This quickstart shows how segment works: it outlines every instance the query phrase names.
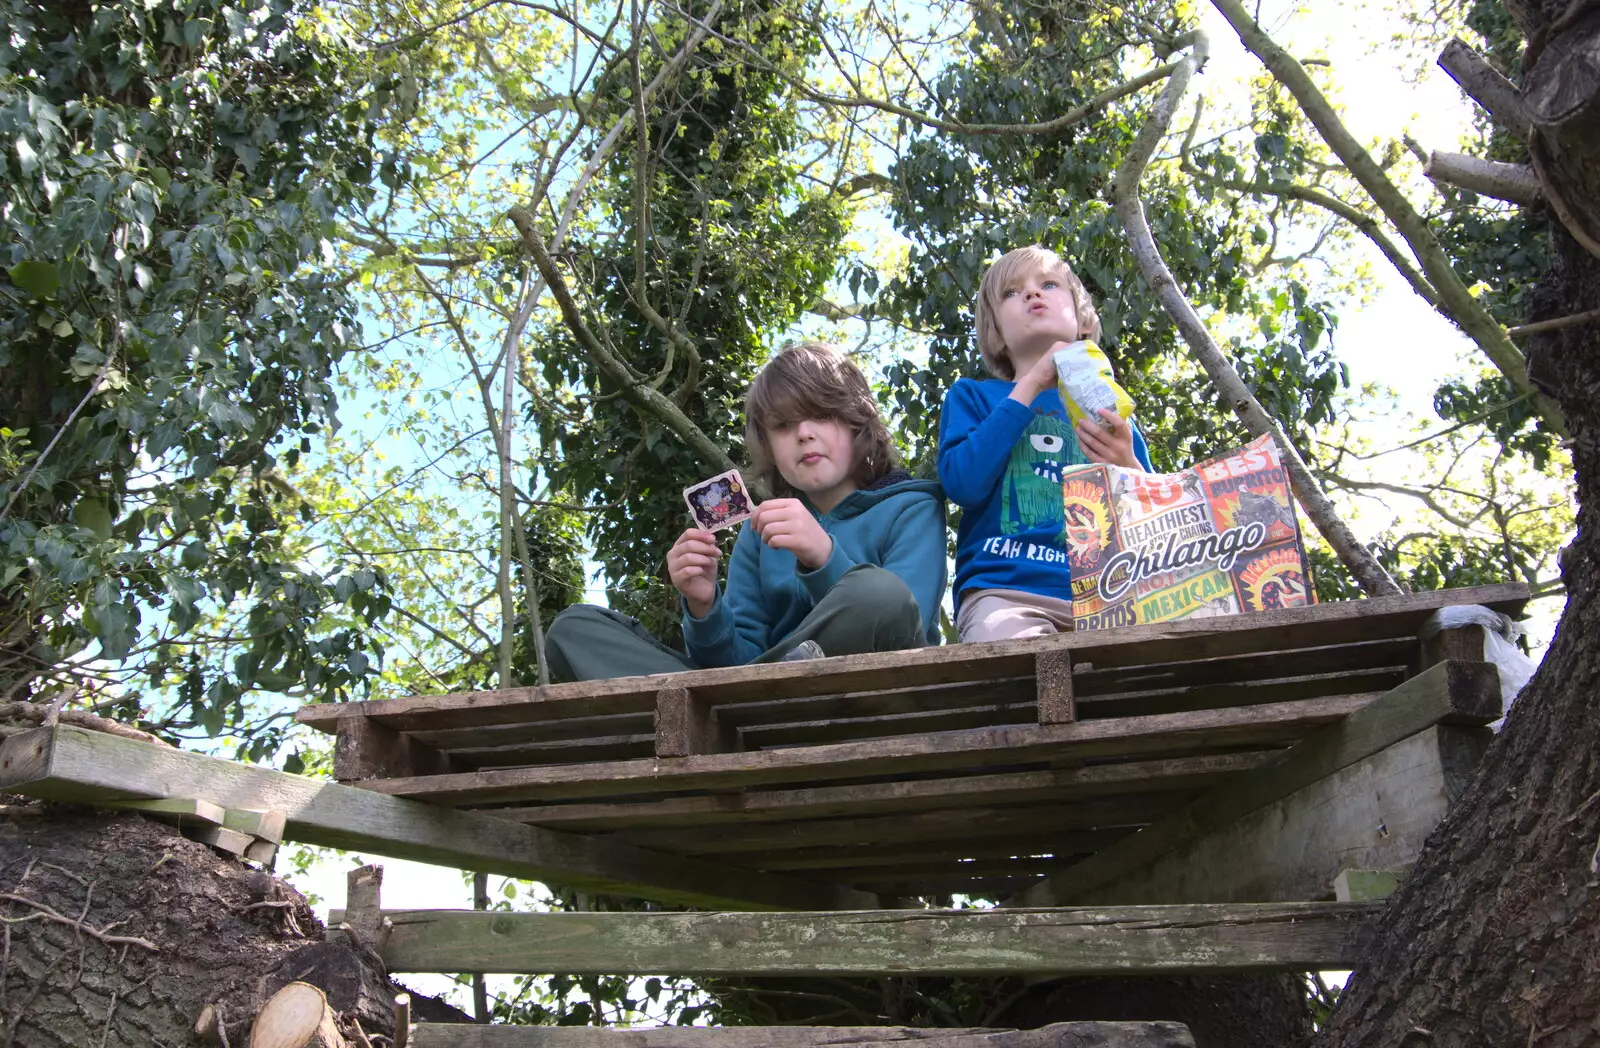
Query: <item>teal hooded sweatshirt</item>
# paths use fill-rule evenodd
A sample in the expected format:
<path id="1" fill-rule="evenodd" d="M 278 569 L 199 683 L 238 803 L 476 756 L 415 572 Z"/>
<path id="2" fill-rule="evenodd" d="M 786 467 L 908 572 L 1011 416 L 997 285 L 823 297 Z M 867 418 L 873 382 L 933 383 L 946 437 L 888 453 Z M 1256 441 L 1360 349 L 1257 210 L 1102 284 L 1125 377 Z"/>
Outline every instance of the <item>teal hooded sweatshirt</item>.
<path id="1" fill-rule="evenodd" d="M 853 491 L 827 514 L 818 513 L 808 500 L 800 498 L 834 540 L 830 559 L 814 572 L 802 569 L 793 553 L 768 547 L 748 522 L 742 525 L 729 565 L 726 585 L 703 620 L 684 613 L 683 627 L 688 656 L 702 667 L 741 665 L 753 661 L 793 631 L 848 569 L 865 563 L 890 570 L 905 582 L 916 599 L 928 645 L 939 644 L 938 615 L 947 580 L 944 499 L 938 482 L 913 479 L 903 471 L 893 471 L 870 488 Z"/>

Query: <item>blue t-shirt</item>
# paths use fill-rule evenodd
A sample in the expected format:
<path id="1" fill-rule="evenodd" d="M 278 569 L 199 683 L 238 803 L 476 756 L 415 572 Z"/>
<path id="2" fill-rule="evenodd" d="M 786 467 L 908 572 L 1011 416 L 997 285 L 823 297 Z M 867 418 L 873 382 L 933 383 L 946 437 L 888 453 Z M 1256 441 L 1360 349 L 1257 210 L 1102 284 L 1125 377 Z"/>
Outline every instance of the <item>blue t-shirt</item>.
<path id="1" fill-rule="evenodd" d="M 1046 389 L 1028 408 L 1010 398 L 1014 382 L 960 378 L 946 394 L 940 421 L 939 478 L 948 497 L 963 510 L 957 531 L 954 590 L 957 608 L 967 591 L 1002 588 L 1071 600 L 1071 574 L 1066 552 L 1062 484 L 1063 468 L 1088 463 L 1056 388 Z M 1147 471 L 1151 469 L 1146 441 L 1135 425 L 1133 435 L 1135 456 Z"/>

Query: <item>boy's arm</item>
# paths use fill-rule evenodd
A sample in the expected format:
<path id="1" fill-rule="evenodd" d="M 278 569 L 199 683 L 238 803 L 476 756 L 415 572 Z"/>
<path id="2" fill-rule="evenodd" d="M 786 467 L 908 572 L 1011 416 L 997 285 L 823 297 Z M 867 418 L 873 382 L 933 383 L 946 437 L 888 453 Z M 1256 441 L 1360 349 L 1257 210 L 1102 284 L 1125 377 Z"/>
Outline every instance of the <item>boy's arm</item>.
<path id="1" fill-rule="evenodd" d="M 742 527 L 730 559 L 725 587 L 719 591 L 712 607 L 704 618 L 695 618 L 685 610 L 682 622 L 687 653 L 699 666 L 710 667 L 743 665 L 769 649 L 770 620 L 761 595 L 759 557 L 761 544 L 753 529 L 747 524 Z"/>
<path id="2" fill-rule="evenodd" d="M 1004 473 L 1012 449 L 1034 417 L 1031 408 L 1014 399 L 1002 398 L 991 410 L 984 405 L 975 383 L 963 379 L 956 382 L 947 395 L 941 412 L 938 475 L 948 497 L 961 508 L 971 508 L 980 504 L 990 496 Z"/>

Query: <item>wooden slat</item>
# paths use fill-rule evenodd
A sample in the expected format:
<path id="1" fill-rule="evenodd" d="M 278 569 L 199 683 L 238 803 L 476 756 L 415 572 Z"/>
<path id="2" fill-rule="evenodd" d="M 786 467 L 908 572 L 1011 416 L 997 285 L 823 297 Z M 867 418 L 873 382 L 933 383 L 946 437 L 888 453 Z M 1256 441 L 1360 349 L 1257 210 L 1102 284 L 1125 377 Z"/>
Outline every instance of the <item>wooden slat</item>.
<path id="1" fill-rule="evenodd" d="M 381 952 L 390 971 L 607 974 L 675 973 L 695 976 L 894 975 L 1074 975 L 1285 970 L 1294 971 L 1353 967 L 1360 958 L 1358 932 L 1382 907 L 1371 904 L 1301 903 L 1297 904 L 1094 908 L 1059 910 L 902 910 L 841 913 L 514 913 L 471 911 L 385 911 L 395 928 Z"/>
<path id="2" fill-rule="evenodd" d="M 1520 583 L 1259 612 L 1227 618 L 1191 619 L 1111 630 L 1078 632 L 1050 637 L 698 671 L 671 675 L 671 686 L 690 688 L 711 705 L 963 682 L 1030 675 L 1036 655 L 1049 650 L 1071 650 L 1074 660 L 1106 668 L 1413 635 L 1437 607 L 1474 603 L 1512 611 L 1528 600 L 1528 588 Z M 650 708 L 666 677 L 634 677 L 488 692 L 392 699 L 367 703 L 303 707 L 296 716 L 301 722 L 328 732 L 336 729 L 339 712 L 380 717 L 387 726 L 402 731 L 634 712 Z"/>
<path id="3" fill-rule="evenodd" d="M 674 856 L 404 800 L 369 791 L 66 726 L 57 726 L 19 733 L 0 742 L 0 789 L 49 799 L 92 804 L 105 800 L 200 796 L 230 809 L 278 811 L 286 815 L 285 837 L 290 840 L 562 884 L 588 891 L 630 895 L 683 905 L 835 909 L 875 904 L 873 895 Z"/>
<path id="4" fill-rule="evenodd" d="M 1276 759 L 1251 772 L 1231 777 L 1203 796 L 1123 842 L 1100 852 L 1067 872 L 1049 878 L 1009 901 L 1008 906 L 1054 905 L 1080 898 L 1083 894 L 1186 843 L 1223 828 L 1257 810 L 1409 736 L 1442 722 L 1483 726 L 1501 715 L 1498 672 L 1484 663 L 1445 662 L 1436 665 L 1347 718 L 1307 737 Z"/>
<path id="5" fill-rule="evenodd" d="M 1078 715 L 1085 718 L 1147 715 L 1307 699 L 1343 694 L 1382 693 L 1399 685 L 1410 675 L 1404 665 L 1347 671 L 1274 677 L 1259 680 L 1145 689 L 1079 696 L 1076 704 Z"/>
<path id="6" fill-rule="evenodd" d="M 1289 745 L 1315 727 L 1337 721 L 1375 697 L 1360 695 L 1144 717 L 1081 721 L 1071 725 L 1023 726 L 735 754 L 720 754 L 656 760 L 482 771 L 475 773 L 363 782 L 363 788 L 450 806 L 639 793 L 643 787 L 665 792 L 888 776 L 922 772 L 961 772 L 982 766 L 1017 765 L 1060 759 L 1130 757 Z"/>
<path id="7" fill-rule="evenodd" d="M 658 757 L 681 757 L 698 754 L 734 752 L 740 748 L 737 733 L 721 720 L 717 711 L 692 689 L 678 686 L 667 686 L 659 689 L 656 696 L 654 754 Z"/>
<path id="8" fill-rule="evenodd" d="M 449 773 L 468 769 L 439 751 L 365 716 L 352 713 L 340 717 L 334 756 L 334 777 L 341 781 Z"/>
<path id="9" fill-rule="evenodd" d="M 883 847 L 937 841 L 981 840 L 986 837 L 1036 833 L 1040 834 L 1145 824 L 1172 810 L 1181 800 L 1168 793 L 1101 798 L 1069 806 L 1050 805 L 1002 808 L 967 808 L 909 814 L 750 825 L 730 834 L 718 828 L 700 829 L 679 828 L 624 831 L 606 839 L 619 839 L 638 847 L 663 848 L 686 854 L 729 855 L 836 844 L 877 844 Z"/>
<path id="10" fill-rule="evenodd" d="M 1196 1048 L 1187 1026 L 1170 1022 L 1072 1022 L 1053 1024 L 1027 1031 L 987 1029 L 879 1027 L 692 1027 L 612 1028 L 421 1023 L 412 1026 L 408 1048 L 845 1048 L 905 1048 L 909 1043 L 921 1048 Z"/>
<path id="11" fill-rule="evenodd" d="M 1024 703 L 959 708 L 925 712 L 765 725 L 741 729 L 740 735 L 746 750 L 791 745 L 813 745 L 852 740 L 992 727 L 1011 724 L 1025 724 L 1036 722 L 1035 705 L 1031 701 Z"/>
<path id="12" fill-rule="evenodd" d="M 1152 661 L 1134 665 L 1100 668 L 1082 659 L 1074 660 L 1075 692 L 1081 697 L 1179 687 L 1239 683 L 1298 675 L 1392 667 L 1409 675 L 1415 661 L 1416 639 L 1411 635 L 1347 643 L 1297 646 L 1232 655 L 1196 658 L 1177 662 Z"/>
<path id="13" fill-rule="evenodd" d="M 1277 755 L 1275 750 L 1092 765 L 1078 768 L 789 789 L 765 789 L 734 793 L 631 802 L 580 803 L 481 809 L 487 815 L 581 832 L 638 827 L 728 825 L 894 812 L 911 812 L 949 807 L 1053 801 L 1064 802 L 1113 793 L 1196 790 L 1220 776 L 1249 769 Z"/>
<path id="14" fill-rule="evenodd" d="M 625 736 L 603 736 L 547 742 L 458 747 L 447 752 L 461 765 L 463 771 L 470 769 L 633 759 L 647 757 L 653 753 L 656 735 L 651 734 Z"/>
<path id="15" fill-rule="evenodd" d="M 898 688 L 820 696 L 746 702 L 719 707 L 719 713 L 728 723 L 741 728 L 812 721 L 830 721 L 855 717 L 883 717 L 989 705 L 1032 704 L 1034 700 L 1034 683 L 1032 675 L 1017 677 L 908 688 Z"/>
<path id="16" fill-rule="evenodd" d="M 221 806 L 205 800 L 186 798 L 164 798 L 151 800 L 106 800 L 98 806 L 137 812 L 146 816 L 179 825 L 196 824 L 220 826 L 225 824 L 227 812 Z"/>
<path id="17" fill-rule="evenodd" d="M 1069 855 L 1096 851 L 1135 831 L 1127 828 L 1109 828 L 1008 836 L 1003 835 L 976 840 L 919 842 L 910 856 L 903 850 L 885 848 L 875 843 L 855 845 L 834 845 L 741 855 L 738 862 L 756 868 L 794 872 L 852 866 L 905 866 L 908 862 L 924 864 L 968 860 L 983 860 L 1022 855 Z"/>
<path id="18" fill-rule="evenodd" d="M 654 732 L 652 712 L 643 712 L 504 725 L 490 725 L 409 732 L 410 737 L 435 748 L 450 751 L 460 747 L 512 745 L 526 743 L 544 743 L 609 736 L 650 735 Z"/>
<path id="19" fill-rule="evenodd" d="M 1037 722 L 1042 725 L 1069 724 L 1078 719 L 1075 701 L 1071 653 L 1067 651 L 1050 651 L 1037 654 L 1035 665 Z"/>

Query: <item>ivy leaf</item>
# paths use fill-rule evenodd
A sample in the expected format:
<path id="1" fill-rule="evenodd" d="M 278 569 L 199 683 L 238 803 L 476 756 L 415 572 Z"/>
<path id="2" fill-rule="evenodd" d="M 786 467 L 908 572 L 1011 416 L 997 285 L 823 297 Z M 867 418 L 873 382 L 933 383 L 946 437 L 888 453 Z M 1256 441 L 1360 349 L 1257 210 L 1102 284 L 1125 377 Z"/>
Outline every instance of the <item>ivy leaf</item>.
<path id="1" fill-rule="evenodd" d="M 7 271 L 13 285 L 39 299 L 52 298 L 59 289 L 61 281 L 59 271 L 54 264 L 33 260 L 25 260 L 12 265 Z"/>

